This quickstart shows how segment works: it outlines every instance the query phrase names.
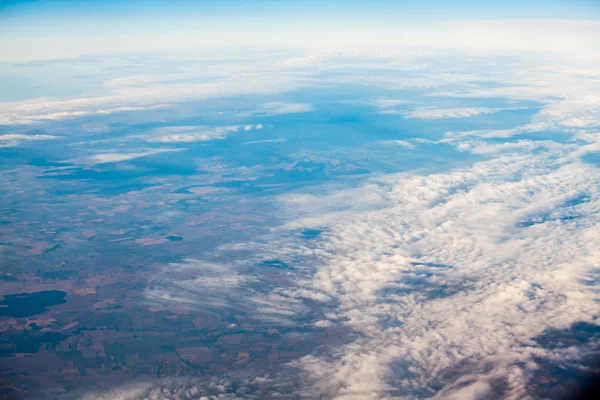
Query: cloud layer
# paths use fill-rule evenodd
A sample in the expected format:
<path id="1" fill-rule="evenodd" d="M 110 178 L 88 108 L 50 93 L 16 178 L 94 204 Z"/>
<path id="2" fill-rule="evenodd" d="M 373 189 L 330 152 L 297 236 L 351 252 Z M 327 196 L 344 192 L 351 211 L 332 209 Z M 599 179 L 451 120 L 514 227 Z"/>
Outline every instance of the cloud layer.
<path id="1" fill-rule="evenodd" d="M 406 113 L 406 118 L 427 119 L 461 118 L 493 113 L 501 110 L 490 108 L 478 107 L 480 108 L 448 108 L 444 109 L 436 108 L 426 108 L 420 109 Z"/>
<path id="2" fill-rule="evenodd" d="M 362 333 L 364 338 L 327 356 L 308 356 L 296 363 L 321 381 L 316 390 L 326 397 L 344 399 L 379 399 L 397 392 L 409 397 L 478 398 L 500 384 L 503 398 L 522 398 L 527 395 L 528 377 L 535 369 L 535 357 L 554 359 L 577 356 L 578 349 L 548 351 L 534 341 L 547 328 L 566 329 L 577 321 L 594 322 L 598 312 L 595 290 L 581 282 L 590 274 L 600 256 L 600 174 L 596 168 L 578 163 L 554 165 L 559 154 L 549 152 L 539 156 L 505 155 L 467 169 L 439 175 L 387 178 L 379 193 L 386 201 L 384 206 L 376 210 L 330 217 L 307 218 L 305 228 L 327 224 L 328 233 L 318 250 L 302 249 L 301 254 L 317 257 L 319 266 L 310 285 L 312 292 L 332 299 L 340 306 L 328 316 L 330 323 L 347 325 Z M 300 220 L 293 227 L 303 226 Z"/>
<path id="3" fill-rule="evenodd" d="M 311 384 L 300 393 L 307 398 L 363 399 L 402 398 L 477 399 L 481 397 L 523 399 L 540 360 L 577 363 L 593 346 L 544 347 L 537 339 L 547 331 L 567 329 L 578 322 L 596 323 L 598 315 L 597 292 L 588 283 L 600 257 L 600 172 L 596 166 L 582 162 L 581 157 L 600 151 L 597 129 L 600 125 L 597 74 L 580 72 L 590 65 L 549 64 L 546 59 L 520 60 L 496 69 L 494 63 L 474 53 L 465 62 L 476 64 L 468 73 L 456 73 L 456 59 L 435 53 L 440 66 L 429 56 L 359 49 L 355 52 L 268 60 L 252 70 L 250 62 L 216 71 L 158 76 L 133 76 L 107 80 L 105 95 L 65 99 L 43 99 L 2 105 L 2 123 L 21 125 L 75 118 L 159 109 L 190 101 L 254 95 L 251 107 L 230 109 L 231 125 L 216 126 L 168 123 L 132 137 L 164 146 L 223 139 L 233 134 L 257 133 L 264 126 L 251 119 L 314 112 L 318 106 L 300 100 L 281 101 L 279 95 L 302 87 L 355 84 L 367 85 L 374 92 L 420 91 L 414 102 L 396 98 L 369 97 L 344 103 L 373 106 L 389 124 L 383 142 L 395 158 L 418 153 L 426 146 L 446 146 L 464 157 L 467 151 L 479 160 L 474 164 L 461 163 L 437 173 L 417 171 L 372 177 L 349 189 L 314 188 L 278 196 L 278 216 L 287 221 L 262 238 L 218 247 L 220 261 L 206 261 L 199 255 L 159 269 L 145 291 L 146 300 L 178 309 L 244 313 L 262 321 L 293 327 L 299 320 L 317 330 L 339 325 L 350 329 L 360 337 L 350 344 L 330 347 L 289 364 L 309 375 Z M 263 395 L 302 397 L 296 392 L 277 391 L 250 380 L 239 387 L 214 378 L 211 382 L 171 382 L 143 385 L 88 397 L 110 399 L 166 398 L 259 398 Z M 141 149 L 126 151 L 107 150 L 81 158 L 88 164 L 121 162 L 177 149 Z M 489 114 L 519 108 L 525 102 L 532 116 L 462 128 L 457 119 Z M 453 128 L 413 140 L 395 128 L 407 118 L 415 125 L 443 119 Z M 298 265 L 268 282 L 255 267 L 265 259 L 275 264 L 294 259 Z M 0 141 L 7 144 L 57 138 L 53 135 L 4 134 Z M 308 66 L 335 73 L 329 81 L 286 69 Z M 368 73 L 357 73 L 353 59 L 374 62 Z M 310 243 L 296 233 L 307 230 L 320 231 Z M 275 143 L 287 139 L 256 139 L 244 144 Z M 493 24 L 491 31 L 507 28 Z M 490 100 L 494 106 L 480 106 Z"/>
<path id="4" fill-rule="evenodd" d="M 58 137 L 53 135 L 37 134 L 20 134 L 11 133 L 7 134 L 0 135 L 0 147 L 11 147 L 19 145 L 21 142 L 49 140 L 58 139 Z"/>
<path id="5" fill-rule="evenodd" d="M 181 149 L 151 149 L 141 152 L 135 152 L 117 153 L 119 152 L 101 153 L 97 154 L 87 157 L 84 161 L 84 163 L 91 164 L 96 164 L 113 163 L 126 161 L 142 157 L 168 152 L 174 152 L 181 151 Z"/>
<path id="6" fill-rule="evenodd" d="M 147 142 L 168 143 L 185 143 L 203 141 L 207 141 L 226 138 L 230 134 L 245 131 L 259 130 L 263 128 L 262 123 L 257 125 L 233 126 L 214 127 L 198 126 L 178 126 L 155 128 L 150 135 L 146 136 Z"/>

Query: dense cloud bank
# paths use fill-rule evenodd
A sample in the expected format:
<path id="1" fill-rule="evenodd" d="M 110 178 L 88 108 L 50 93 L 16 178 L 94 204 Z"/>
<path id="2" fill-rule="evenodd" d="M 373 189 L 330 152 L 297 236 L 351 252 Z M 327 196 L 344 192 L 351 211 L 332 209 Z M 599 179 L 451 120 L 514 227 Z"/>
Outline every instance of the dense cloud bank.
<path id="1" fill-rule="evenodd" d="M 597 169 L 578 162 L 562 164 L 555 162 L 562 155 L 549 153 L 535 157 L 519 155 L 502 156 L 467 169 L 445 174 L 411 177 L 388 177 L 379 194 L 386 199 L 386 207 L 339 218 L 329 225 L 330 230 L 319 252 L 323 267 L 318 270 L 311 285 L 313 291 L 337 299 L 339 308 L 328 316 L 329 322 L 346 324 L 363 333 L 364 337 L 329 357 L 309 356 L 296 363 L 321 379 L 320 391 L 332 397 L 374 399 L 394 392 L 416 397 L 476 398 L 503 382 L 504 398 L 522 398 L 527 395 L 528 378 L 536 369 L 535 358 L 571 362 L 594 347 L 545 348 L 533 340 L 549 328 L 566 329 L 578 321 L 595 323 L 598 310 L 595 289 L 587 283 L 600 255 L 598 220 L 600 205 L 600 175 Z M 306 223 L 317 224 L 319 219 L 307 219 Z"/>

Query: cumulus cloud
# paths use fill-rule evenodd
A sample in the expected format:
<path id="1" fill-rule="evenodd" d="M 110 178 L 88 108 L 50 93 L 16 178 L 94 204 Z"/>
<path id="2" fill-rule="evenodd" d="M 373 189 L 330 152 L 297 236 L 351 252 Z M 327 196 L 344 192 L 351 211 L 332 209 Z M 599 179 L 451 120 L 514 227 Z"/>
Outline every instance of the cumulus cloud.
<path id="1" fill-rule="evenodd" d="M 254 129 L 259 130 L 263 128 L 263 126 L 262 124 L 258 124 L 256 125 L 248 125 L 244 126 L 243 130 L 246 131 L 250 131 Z"/>
<path id="2" fill-rule="evenodd" d="M 540 112 L 539 117 L 551 119 L 557 121 L 563 126 L 568 127 L 583 128 L 596 127 L 600 126 L 600 95 L 585 95 L 580 98 L 572 98 L 561 102 L 550 104 Z"/>
<path id="3" fill-rule="evenodd" d="M 594 322 L 597 315 L 596 292 L 582 281 L 589 278 L 600 255 L 600 171 L 578 160 L 581 156 L 599 150 L 596 135 L 582 130 L 595 126 L 595 98 L 589 94 L 597 89 L 596 84 L 574 78 L 562 82 L 556 73 L 537 77 L 529 73 L 516 77 L 517 86 L 455 91 L 456 97 L 502 97 L 511 101 L 534 100 L 540 107 L 530 122 L 514 127 L 447 133 L 442 140 L 418 140 L 424 143 L 451 143 L 461 150 L 489 156 L 489 160 L 464 169 L 430 175 L 393 174 L 377 178 L 362 187 L 322 194 L 293 194 L 281 198 L 287 212 L 298 216 L 281 230 L 327 229 L 327 234 L 311 245 L 282 236 L 272 244 L 287 255 L 315 259 L 313 279 L 303 279 L 299 289 L 275 290 L 272 303 L 289 304 L 306 299 L 327 304 L 329 313 L 312 323 L 318 327 L 345 325 L 362 334 L 355 342 L 318 355 L 310 355 L 292 363 L 313 376 L 315 396 L 340 399 L 419 398 L 480 398 L 488 396 L 517 399 L 527 397 L 537 359 L 578 361 L 575 348 L 547 349 L 536 339 L 548 329 L 567 329 L 578 321 Z M 547 130 L 573 134 L 576 140 L 565 144 L 547 140 L 508 140 L 516 135 Z M 420 117 L 438 118 L 461 117 L 498 110 L 466 107 L 462 109 L 427 109 Z"/>
<path id="4" fill-rule="evenodd" d="M 328 233 L 316 250 L 297 244 L 300 254 L 316 256 L 318 266 L 311 284 L 302 283 L 303 289 L 334 299 L 338 306 L 320 326 L 343 323 L 362 333 L 364 337 L 328 355 L 306 357 L 295 363 L 319 380 L 314 389 L 323 396 L 332 398 L 373 399 L 385 397 L 393 391 L 409 397 L 429 397 L 437 392 L 441 398 L 479 398 L 501 381 L 504 398 L 521 398 L 527 394 L 527 378 L 535 367 L 534 357 L 562 357 L 538 345 L 533 339 L 549 328 L 565 329 L 578 320 L 593 323 L 597 310 L 594 290 L 580 281 L 593 267 L 590 261 L 600 256 L 597 213 L 600 208 L 600 174 L 597 168 L 579 163 L 556 163 L 562 154 L 569 154 L 569 148 L 532 155 L 499 153 L 495 158 L 464 170 L 426 176 L 391 176 L 385 179 L 387 187 L 379 192 L 383 202 L 375 209 L 334 212 L 330 218 L 321 210 L 312 218 L 304 218 L 289 227 L 312 226 L 319 222 L 328 227 Z M 332 204 L 337 203 L 333 198 L 312 200 Z M 382 323 L 383 318 L 397 322 L 391 325 Z M 318 202 L 313 209 L 322 210 Z"/>

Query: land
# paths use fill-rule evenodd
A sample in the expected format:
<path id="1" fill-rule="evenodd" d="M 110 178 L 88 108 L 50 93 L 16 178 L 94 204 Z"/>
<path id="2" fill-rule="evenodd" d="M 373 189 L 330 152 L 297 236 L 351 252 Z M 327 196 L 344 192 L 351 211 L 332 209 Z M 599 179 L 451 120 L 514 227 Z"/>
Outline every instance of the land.
<path id="1" fill-rule="evenodd" d="M 64 297 L 62 304 L 48 305 L 44 311 L 21 317 L 0 316 L 0 369 L 4 378 L 0 393 L 3 399 L 18 399 L 44 392 L 59 393 L 75 390 L 87 384 L 142 378 L 219 376 L 250 370 L 252 375 L 273 372 L 284 363 L 314 351 L 319 347 L 339 344 L 347 340 L 348 332 L 334 328 L 288 327 L 255 323 L 243 315 L 194 312 L 183 313 L 161 307 L 146 305 L 141 300 L 146 282 L 142 279 L 136 280 L 133 275 L 124 274 L 118 278 L 113 277 L 114 283 L 84 288 L 86 281 L 57 280 L 52 283 L 39 280 L 35 286 L 62 288 Z M 33 299 L 56 294 L 54 288 L 29 295 Z"/>

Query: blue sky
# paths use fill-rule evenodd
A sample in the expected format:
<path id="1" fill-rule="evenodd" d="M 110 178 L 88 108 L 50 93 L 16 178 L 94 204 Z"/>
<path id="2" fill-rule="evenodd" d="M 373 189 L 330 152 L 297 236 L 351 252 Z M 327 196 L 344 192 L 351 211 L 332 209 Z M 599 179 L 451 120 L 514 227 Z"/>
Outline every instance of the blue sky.
<path id="1" fill-rule="evenodd" d="M 535 0 L 524 2 L 515 0 L 501 1 L 486 1 L 464 0 L 455 1 L 429 0 L 417 2 L 405 0 L 392 1 L 386 0 L 376 0 L 372 1 L 358 0 L 343 1 L 337 0 L 280 0 L 208 0 L 202 1 L 176 0 L 172 1 L 156 0 L 152 1 L 130 0 L 119 1 L 111 0 L 88 2 L 72 0 L 28 0 L 24 1 L 3 1 L 0 7 L 3 16 L 43 16 L 71 16 L 92 18 L 97 17 L 115 17 L 115 13 L 122 15 L 141 15 L 159 17 L 171 15 L 184 16 L 191 12 L 206 15 L 219 15 L 225 17 L 240 16 L 246 18 L 264 15 L 286 15 L 293 18 L 303 15 L 313 15 L 325 13 L 329 16 L 342 15 L 355 15 L 360 16 L 392 12 L 397 15 L 416 15 L 426 18 L 438 17 L 447 18 L 581 18 L 586 19 L 598 15 L 599 7 L 595 0 Z"/>
<path id="2" fill-rule="evenodd" d="M 39 1 L 4 1 L 0 7 L 0 17 L 4 39 L 8 36 L 34 34 L 41 29 L 52 28 L 52 35 L 72 33 L 77 30 L 107 34 L 115 30 L 120 31 L 168 28 L 173 29 L 198 29 L 197 23 L 210 26 L 225 26 L 229 29 L 254 28 L 268 22 L 271 26 L 296 28 L 324 24 L 329 28 L 344 26 L 363 25 L 430 23 L 449 20 L 500 19 L 598 19 L 600 15 L 600 4 L 594 0 L 552 1 L 474 1 L 470 0 L 452 1 L 431 0 L 418 2 L 410 1 L 347 1 L 327 0 L 323 1 L 305 0 L 280 1 L 270 0 L 243 1 L 239 0 L 211 1 L 141 1 L 137 0 L 84 2 L 69 0 L 43 0 Z"/>
<path id="3" fill-rule="evenodd" d="M 66 0 L 46 1 L 3 2 L 0 11 L 0 61 L 16 61 L 67 58 L 90 54 L 125 53 L 200 47 L 275 46 L 317 47 L 339 45 L 395 45 L 426 47 L 472 47 L 490 49 L 552 50 L 557 47 L 570 48 L 575 45 L 578 52 L 590 52 L 589 47 L 595 45 L 600 17 L 600 2 L 587 0 L 567 1 L 488 1 L 426 1 L 422 2 L 396 1 L 269 1 L 149 1 L 108 1 L 86 2 Z"/>

